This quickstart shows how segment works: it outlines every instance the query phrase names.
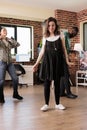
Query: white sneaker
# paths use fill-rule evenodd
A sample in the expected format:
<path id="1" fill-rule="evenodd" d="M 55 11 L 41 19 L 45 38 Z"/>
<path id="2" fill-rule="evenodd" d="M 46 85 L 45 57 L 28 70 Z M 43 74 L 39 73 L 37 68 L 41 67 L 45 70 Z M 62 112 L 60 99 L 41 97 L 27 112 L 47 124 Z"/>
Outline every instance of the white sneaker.
<path id="1" fill-rule="evenodd" d="M 55 105 L 55 108 L 61 110 L 67 109 L 61 104 L 57 104 L 59 105 Z"/>
<path id="2" fill-rule="evenodd" d="M 42 106 L 40 110 L 45 111 L 46 111 L 50 108 L 49 107 L 46 103 L 43 107 Z"/>

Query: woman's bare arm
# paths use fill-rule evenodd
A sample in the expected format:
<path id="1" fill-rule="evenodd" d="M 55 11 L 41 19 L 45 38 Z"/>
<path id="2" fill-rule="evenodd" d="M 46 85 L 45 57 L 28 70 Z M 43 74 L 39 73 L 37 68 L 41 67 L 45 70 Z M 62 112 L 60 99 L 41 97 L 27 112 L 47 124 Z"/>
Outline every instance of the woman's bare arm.
<path id="1" fill-rule="evenodd" d="M 33 69 L 34 73 L 36 70 L 37 72 L 38 66 L 44 54 L 45 50 L 45 44 L 43 44 L 43 45 L 40 52 L 35 64 L 34 64 Z"/>

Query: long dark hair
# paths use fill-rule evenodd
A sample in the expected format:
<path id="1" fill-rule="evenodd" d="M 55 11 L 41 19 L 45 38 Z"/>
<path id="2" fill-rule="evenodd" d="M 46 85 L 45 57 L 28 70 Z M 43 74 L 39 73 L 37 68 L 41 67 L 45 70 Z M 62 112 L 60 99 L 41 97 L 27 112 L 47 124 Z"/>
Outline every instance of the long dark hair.
<path id="1" fill-rule="evenodd" d="M 50 35 L 50 33 L 48 29 L 49 23 L 50 22 L 54 22 L 56 27 L 54 33 L 54 35 L 56 35 L 60 34 L 59 27 L 59 26 L 56 19 L 52 17 L 50 17 L 46 20 L 45 25 L 45 31 L 44 35 L 45 37 L 49 37 Z"/>

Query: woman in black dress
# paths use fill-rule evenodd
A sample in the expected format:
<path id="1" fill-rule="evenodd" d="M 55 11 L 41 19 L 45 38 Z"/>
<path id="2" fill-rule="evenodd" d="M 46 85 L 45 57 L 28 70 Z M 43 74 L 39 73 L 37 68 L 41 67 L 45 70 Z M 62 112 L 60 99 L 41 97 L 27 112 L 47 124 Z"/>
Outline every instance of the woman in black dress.
<path id="1" fill-rule="evenodd" d="M 33 67 L 33 70 L 34 72 L 37 71 L 39 63 L 40 63 L 40 62 L 42 58 L 42 61 L 40 73 L 40 77 L 43 81 L 44 79 L 44 93 L 45 101 L 45 105 L 42 107 L 41 108 L 42 111 L 46 111 L 49 110 L 49 105 L 50 93 L 50 89 L 51 81 L 54 80 L 54 84 L 55 88 L 54 86 L 55 102 L 55 109 L 65 110 L 64 109 L 66 108 L 61 104 L 60 103 L 60 79 L 62 75 L 63 77 L 64 71 L 63 64 L 65 59 L 68 65 L 69 64 L 66 51 L 65 46 L 64 37 L 62 36 L 60 36 L 59 25 L 58 27 L 57 20 L 55 18 L 51 17 L 50 16 L 47 20 L 45 27 L 45 31 L 42 44 L 42 48 L 40 52 L 36 62 Z"/>

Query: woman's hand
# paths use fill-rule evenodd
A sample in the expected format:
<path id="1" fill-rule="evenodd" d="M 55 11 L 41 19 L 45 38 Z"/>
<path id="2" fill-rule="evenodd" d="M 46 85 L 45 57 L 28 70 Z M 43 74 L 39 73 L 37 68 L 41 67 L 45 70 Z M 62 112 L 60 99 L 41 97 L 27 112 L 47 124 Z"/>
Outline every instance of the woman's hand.
<path id="1" fill-rule="evenodd" d="M 71 66 L 69 67 L 76 65 L 72 62 L 67 62 L 68 66 Z"/>
<path id="2" fill-rule="evenodd" d="M 38 64 L 34 64 L 33 68 L 33 72 L 36 72 L 38 69 Z"/>

